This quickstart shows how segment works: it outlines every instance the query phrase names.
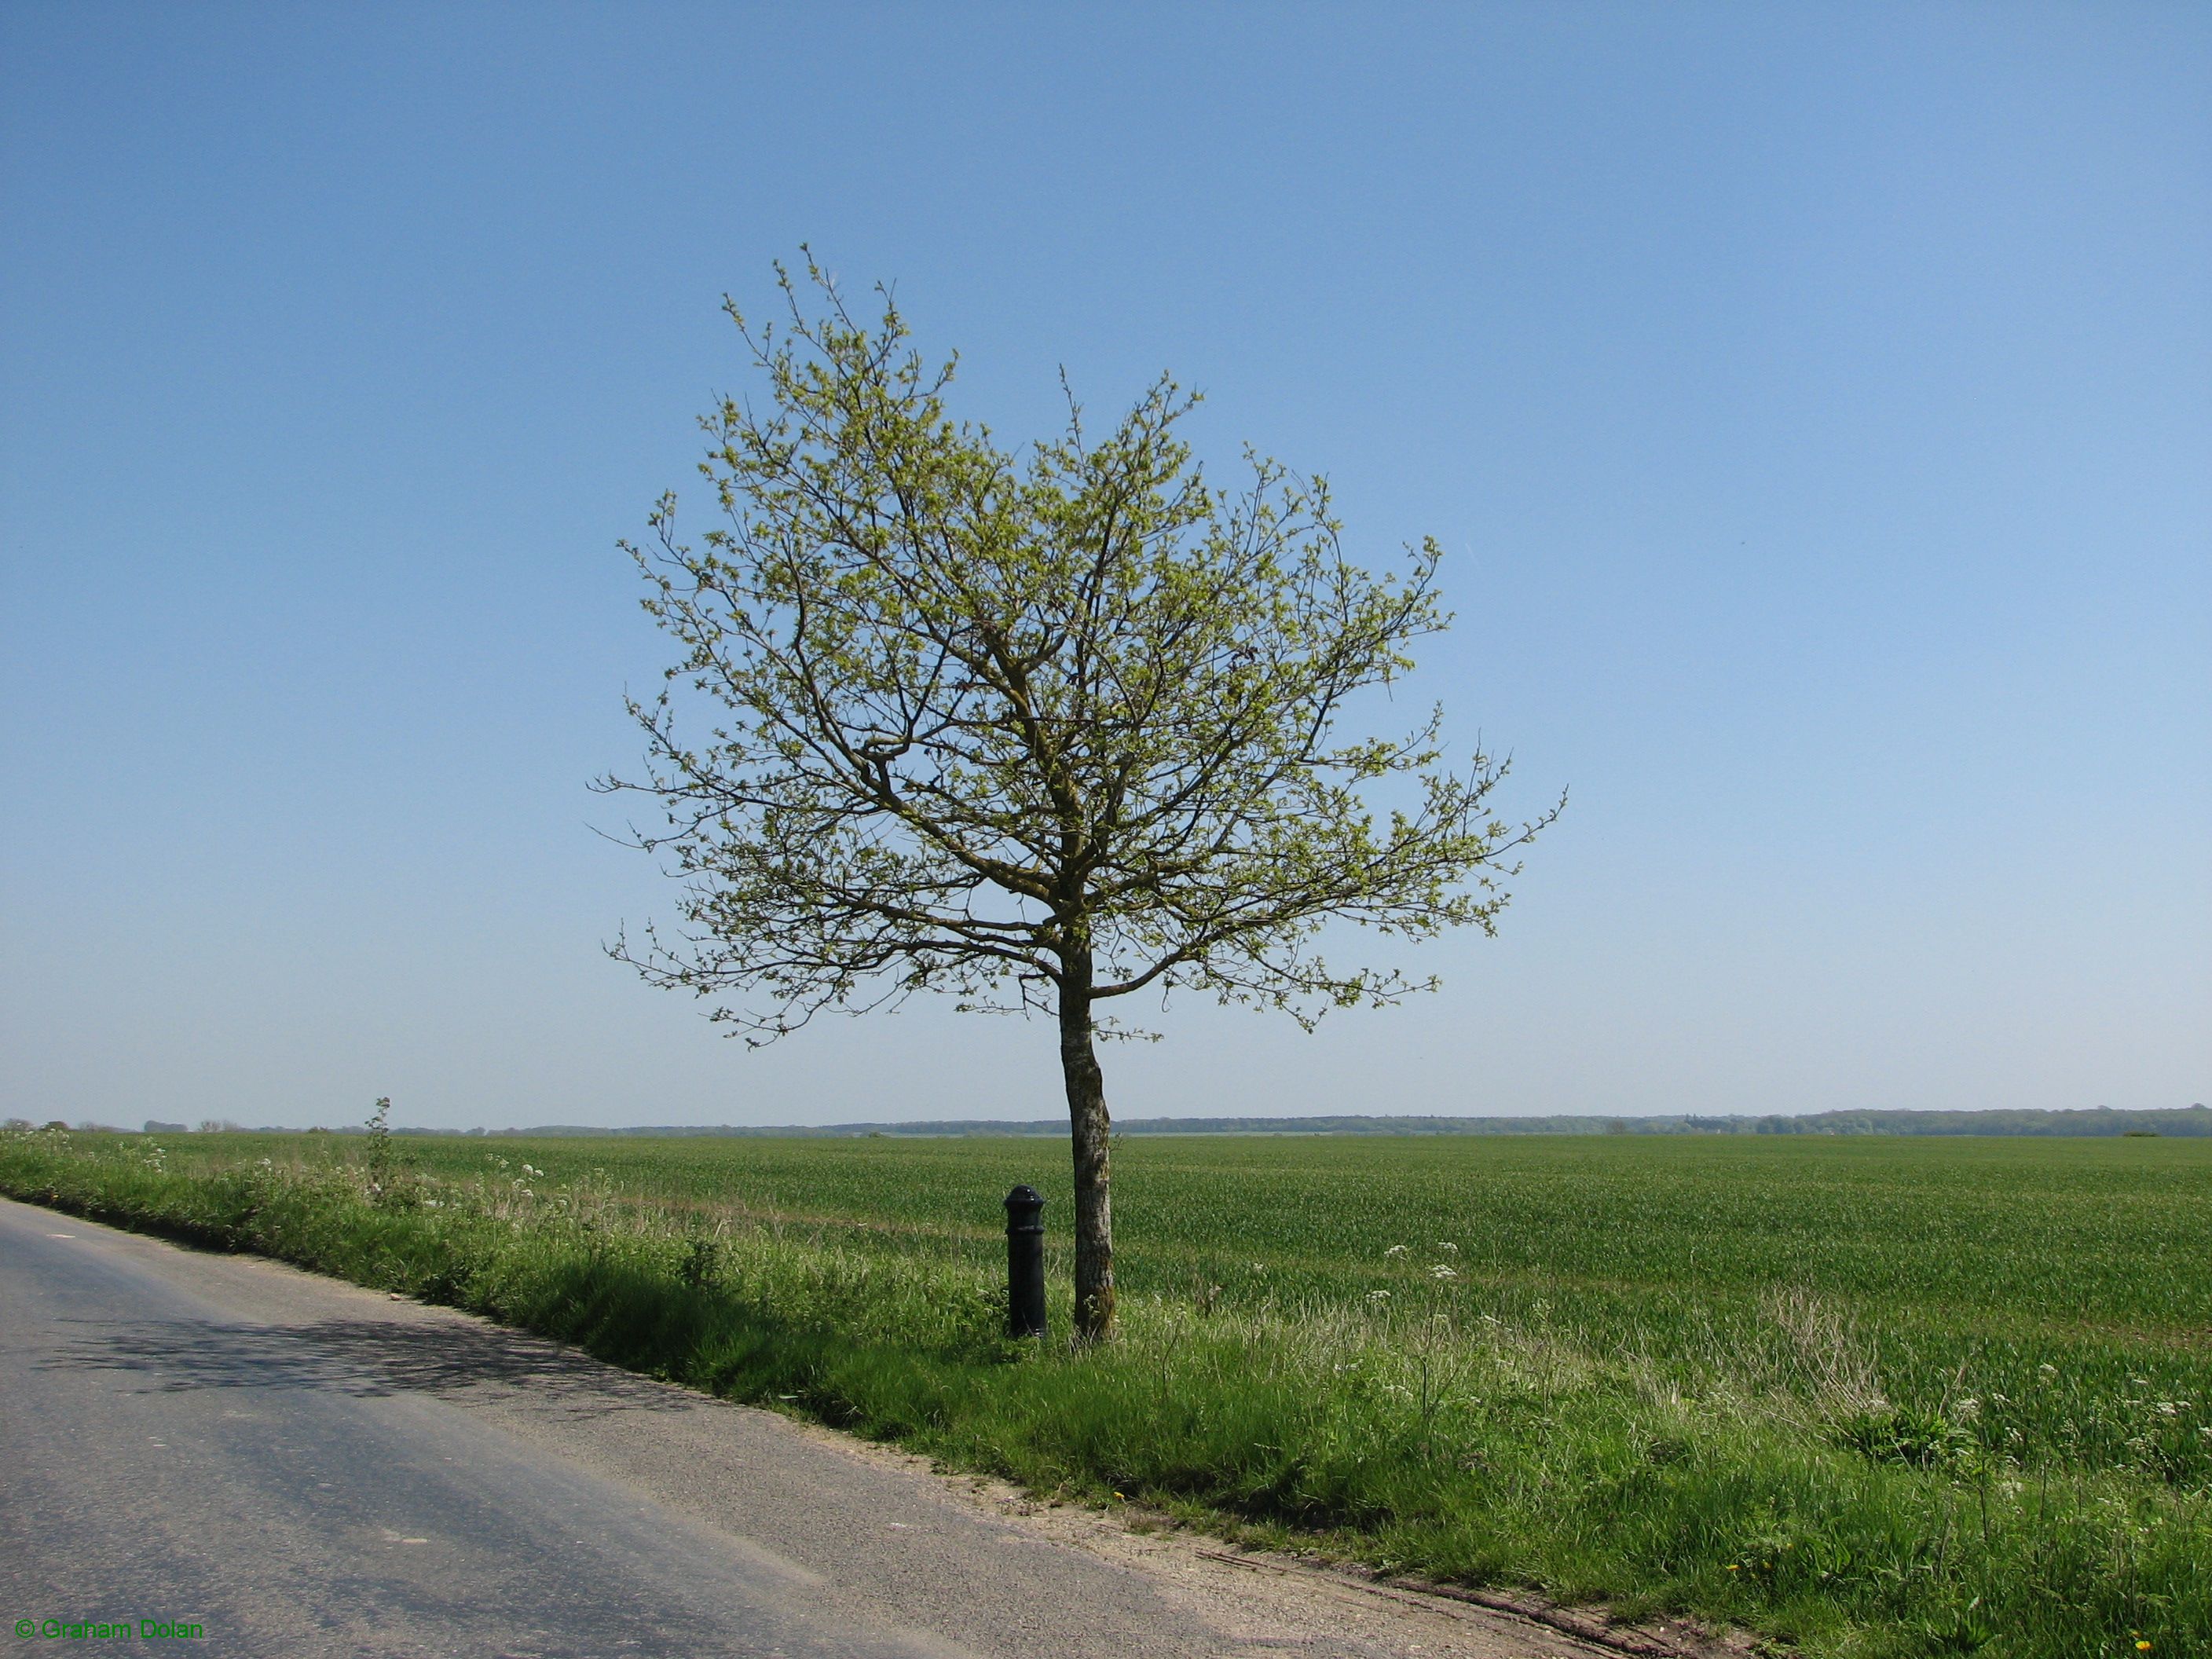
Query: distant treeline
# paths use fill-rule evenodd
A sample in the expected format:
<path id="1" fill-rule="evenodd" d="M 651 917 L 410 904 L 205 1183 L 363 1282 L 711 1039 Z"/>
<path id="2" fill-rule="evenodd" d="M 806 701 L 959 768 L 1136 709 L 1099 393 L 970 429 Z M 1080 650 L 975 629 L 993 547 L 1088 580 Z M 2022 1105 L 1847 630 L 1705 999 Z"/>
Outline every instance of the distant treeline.
<path id="1" fill-rule="evenodd" d="M 1122 1121 L 1114 1126 L 1118 1135 L 1279 1134 L 1394 1135 L 1729 1134 L 2063 1136 L 2212 1136 L 2212 1109 L 2200 1103 L 2184 1109 L 2124 1109 L 1844 1110 L 1807 1115 L 1732 1115 L 1465 1117 L 1431 1115 L 1332 1115 L 1270 1118 L 1159 1118 Z M 981 1136 L 1066 1136 L 1069 1128 L 1064 1118 L 1018 1121 L 975 1120 L 811 1126 L 664 1126 L 620 1127 L 560 1125 L 462 1133 L 490 1137 L 566 1137 L 945 1138 Z M 228 1121 L 202 1123 L 202 1130 L 267 1133 L 298 1133 L 273 1126 L 250 1131 Z M 185 1133 L 184 1124 L 149 1121 L 149 1133 Z M 393 1134 L 414 1135 L 457 1132 L 394 1127 Z M 362 1126 L 347 1126 L 335 1133 L 363 1134 Z M 102 1125 L 81 1124 L 80 1128 L 120 1133 Z M 21 1120 L 9 1121 L 11 1129 L 33 1127 Z"/>
<path id="2" fill-rule="evenodd" d="M 2040 1109 L 1835 1111 L 1811 1115 L 1487 1117 L 1341 1115 L 1270 1118 L 1159 1118 L 1121 1121 L 1115 1127 L 1118 1134 L 1322 1134 L 1415 1135 L 1502 1134 L 1735 1134 L 2106 1136 L 2140 1134 L 2212 1137 L 2212 1109 L 2200 1103 L 2184 1109 L 2119 1111 L 2106 1108 L 2062 1110 Z M 1068 1124 L 1062 1119 L 1022 1121 L 961 1121 L 778 1127 L 662 1127 L 612 1129 L 559 1125 L 489 1133 L 499 1135 L 543 1136 L 950 1137 L 1026 1135 L 1066 1136 Z"/>

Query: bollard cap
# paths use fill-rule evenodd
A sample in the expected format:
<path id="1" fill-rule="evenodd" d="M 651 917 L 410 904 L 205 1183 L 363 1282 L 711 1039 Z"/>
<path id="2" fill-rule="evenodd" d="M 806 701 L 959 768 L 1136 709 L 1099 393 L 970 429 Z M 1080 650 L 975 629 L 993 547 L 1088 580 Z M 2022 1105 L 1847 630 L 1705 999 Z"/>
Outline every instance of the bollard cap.
<path id="1" fill-rule="evenodd" d="M 1003 1201 L 1011 1224 L 1034 1221 L 1044 1205 L 1044 1198 L 1032 1187 L 1024 1182 L 1016 1186 L 1009 1191 Z"/>

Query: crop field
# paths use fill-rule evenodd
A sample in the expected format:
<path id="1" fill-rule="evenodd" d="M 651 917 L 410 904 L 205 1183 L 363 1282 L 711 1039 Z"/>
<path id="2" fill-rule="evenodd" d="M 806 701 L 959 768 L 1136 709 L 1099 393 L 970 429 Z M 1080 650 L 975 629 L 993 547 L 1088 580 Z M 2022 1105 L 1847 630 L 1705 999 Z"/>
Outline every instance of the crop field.
<path id="1" fill-rule="evenodd" d="M 1115 1218 L 1126 1331 L 1109 1350 L 1027 1352 L 999 1336 L 1005 1189 L 1035 1183 L 1062 1243 L 1069 1212 L 1066 1144 L 1042 1139 L 542 1139 L 198 1135 L 161 1139 L 40 1133 L 0 1140 L 0 1191 L 274 1255 L 551 1330 L 639 1367 L 878 1434 L 1053 1492 L 1152 1510 L 1253 1541 L 1318 1547 L 1395 1570 L 1746 1626 L 1820 1655 L 2212 1653 L 2212 1141 L 2172 1139 L 1141 1137 L 1116 1148 Z M 1065 1258 L 1054 1261 L 1055 1330 L 1067 1325 Z"/>

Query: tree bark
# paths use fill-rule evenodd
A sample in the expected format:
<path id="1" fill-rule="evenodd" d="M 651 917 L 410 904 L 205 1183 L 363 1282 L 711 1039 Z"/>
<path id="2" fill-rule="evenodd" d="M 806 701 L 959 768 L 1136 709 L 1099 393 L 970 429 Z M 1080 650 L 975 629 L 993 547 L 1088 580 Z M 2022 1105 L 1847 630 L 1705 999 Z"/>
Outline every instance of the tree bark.
<path id="1" fill-rule="evenodd" d="M 1111 1336 L 1115 1307 L 1110 1203 L 1109 1120 L 1094 1039 L 1091 1009 L 1092 963 L 1087 949 L 1065 955 L 1060 1001 L 1060 1049 L 1072 1129 L 1075 1211 L 1075 1328 L 1078 1339 L 1089 1343 Z"/>

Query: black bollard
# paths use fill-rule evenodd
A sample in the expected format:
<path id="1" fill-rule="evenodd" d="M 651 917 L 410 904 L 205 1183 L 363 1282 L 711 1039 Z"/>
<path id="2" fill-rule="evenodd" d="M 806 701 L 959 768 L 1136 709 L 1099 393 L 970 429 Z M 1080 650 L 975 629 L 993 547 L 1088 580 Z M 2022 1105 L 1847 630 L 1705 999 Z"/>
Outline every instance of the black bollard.
<path id="1" fill-rule="evenodd" d="M 1009 1267 L 1008 1335 L 1018 1338 L 1043 1338 L 1047 1334 L 1043 1263 L 1042 1196 L 1026 1183 L 1014 1187 L 1005 1198 Z"/>

